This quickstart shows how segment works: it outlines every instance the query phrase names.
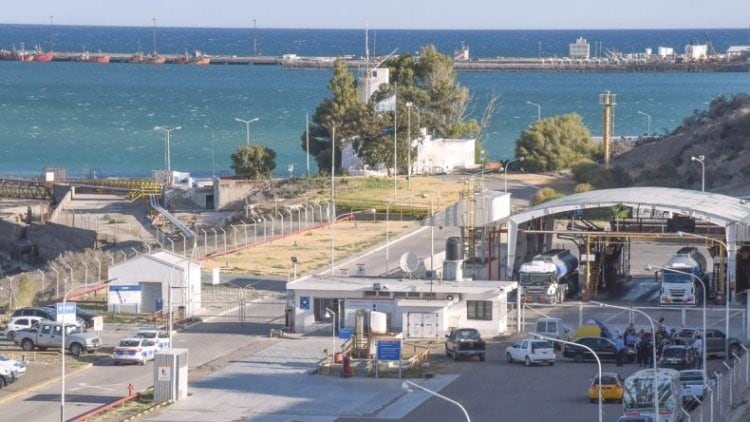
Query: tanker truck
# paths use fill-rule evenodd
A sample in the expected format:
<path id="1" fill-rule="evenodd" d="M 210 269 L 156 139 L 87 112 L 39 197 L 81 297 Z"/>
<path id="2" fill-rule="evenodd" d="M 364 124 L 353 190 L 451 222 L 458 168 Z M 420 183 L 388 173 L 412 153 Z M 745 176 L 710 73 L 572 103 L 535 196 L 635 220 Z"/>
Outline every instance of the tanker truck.
<path id="1" fill-rule="evenodd" d="M 534 257 L 531 261 L 522 264 L 519 270 L 519 281 L 523 294 L 522 299 L 526 302 L 551 303 L 562 303 L 568 294 L 577 291 L 578 267 L 578 259 L 567 249 L 552 249 Z"/>
<path id="2" fill-rule="evenodd" d="M 696 277 L 706 282 L 705 276 L 706 274 L 706 260 L 696 247 L 682 247 L 671 257 L 663 267 L 661 272 L 660 305 L 671 306 L 669 305 L 695 306 L 698 302 L 698 286 L 701 284 L 696 282 Z M 702 300 L 705 300 L 705 291 L 700 296 Z"/>

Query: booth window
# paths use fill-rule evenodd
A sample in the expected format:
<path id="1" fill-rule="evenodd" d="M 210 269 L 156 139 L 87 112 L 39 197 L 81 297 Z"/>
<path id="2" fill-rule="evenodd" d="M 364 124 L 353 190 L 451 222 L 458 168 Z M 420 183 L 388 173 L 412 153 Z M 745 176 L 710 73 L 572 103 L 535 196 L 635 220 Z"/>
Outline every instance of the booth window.
<path id="1" fill-rule="evenodd" d="M 465 303 L 467 303 L 467 319 L 472 320 L 492 320 L 492 301 L 472 301 L 470 300 Z"/>

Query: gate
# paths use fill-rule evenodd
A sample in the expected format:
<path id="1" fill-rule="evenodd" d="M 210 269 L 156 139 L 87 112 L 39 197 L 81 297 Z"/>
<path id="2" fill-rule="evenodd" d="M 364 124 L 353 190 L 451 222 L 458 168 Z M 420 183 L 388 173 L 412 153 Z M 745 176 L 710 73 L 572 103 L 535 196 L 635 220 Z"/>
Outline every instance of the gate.
<path id="1" fill-rule="evenodd" d="M 254 323 L 285 324 L 285 311 L 287 307 L 287 293 L 283 293 L 235 287 L 221 286 L 204 287 L 202 294 L 202 309 L 197 313 L 205 323 Z"/>
<path id="2" fill-rule="evenodd" d="M 409 312 L 407 317 L 408 331 L 408 338 L 437 338 L 437 315 L 433 313 L 429 313 Z"/>

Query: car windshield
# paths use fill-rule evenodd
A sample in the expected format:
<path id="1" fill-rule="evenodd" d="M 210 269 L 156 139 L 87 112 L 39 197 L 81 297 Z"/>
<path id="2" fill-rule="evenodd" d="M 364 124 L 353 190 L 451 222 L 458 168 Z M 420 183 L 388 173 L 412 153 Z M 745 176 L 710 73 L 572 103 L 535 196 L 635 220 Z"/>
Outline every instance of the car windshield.
<path id="1" fill-rule="evenodd" d="M 693 372 L 689 373 L 680 373 L 680 380 L 683 384 L 698 385 L 703 384 L 703 377 L 702 373 L 698 372 Z"/>
<path id="2" fill-rule="evenodd" d="M 156 332 L 138 332 L 137 335 L 138 337 L 145 338 L 149 339 L 156 338 L 157 334 Z"/>
<path id="3" fill-rule="evenodd" d="M 685 353 L 685 349 L 683 348 L 675 348 L 667 347 L 663 352 L 663 356 L 666 358 L 679 358 L 683 357 Z"/>
<path id="4" fill-rule="evenodd" d="M 684 337 L 682 338 L 691 337 L 694 335 L 695 331 L 694 329 L 683 329 L 679 331 L 678 336 L 679 337 Z"/>
<path id="5" fill-rule="evenodd" d="M 66 334 L 74 334 L 81 333 L 80 327 L 79 327 L 75 325 L 67 325 L 66 328 Z"/>
<path id="6" fill-rule="evenodd" d="M 119 344 L 120 347 L 136 347 L 140 346 L 141 341 L 139 340 L 121 340 Z"/>
<path id="7" fill-rule="evenodd" d="M 609 375 L 603 375 L 602 378 L 602 385 L 612 385 L 617 384 L 617 380 L 616 377 Z M 594 381 L 593 382 L 594 386 L 599 384 L 599 377 L 595 377 Z"/>

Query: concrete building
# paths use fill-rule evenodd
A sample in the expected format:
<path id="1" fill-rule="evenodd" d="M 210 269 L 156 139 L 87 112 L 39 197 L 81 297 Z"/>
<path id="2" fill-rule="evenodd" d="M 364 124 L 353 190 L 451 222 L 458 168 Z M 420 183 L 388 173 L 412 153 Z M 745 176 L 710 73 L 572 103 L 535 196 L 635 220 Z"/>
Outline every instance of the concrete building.
<path id="1" fill-rule="evenodd" d="M 451 173 L 456 170 L 461 169 L 474 169 L 478 167 L 476 160 L 476 139 L 446 139 L 440 138 L 434 139 L 429 135 L 426 134 L 426 130 L 422 129 L 420 137 L 417 141 L 417 152 L 413 166 L 414 171 L 411 174 L 432 174 Z"/>
<path id="2" fill-rule="evenodd" d="M 685 46 L 684 55 L 687 60 L 701 60 L 706 59 L 708 51 L 708 46 L 705 44 L 694 44 L 690 43 Z"/>
<path id="3" fill-rule="evenodd" d="M 569 43 L 569 57 L 573 59 L 590 59 L 590 45 L 584 37 L 579 37 L 575 43 Z"/>
<path id="4" fill-rule="evenodd" d="M 385 68 L 374 68 L 364 71 L 362 75 L 357 81 L 360 102 L 368 103 L 373 93 L 378 90 L 381 86 L 389 83 L 389 69 Z"/>
<path id="5" fill-rule="evenodd" d="M 149 254 L 141 254 L 123 262 L 115 264 L 109 267 L 108 309 L 112 312 L 123 312 L 148 313 L 168 309 L 171 289 L 171 305 L 175 312 L 183 307 L 185 316 L 192 316 L 201 306 L 201 275 L 202 265 L 199 261 L 188 259 L 168 251 L 160 250 Z"/>
<path id="6" fill-rule="evenodd" d="M 674 49 L 670 47 L 659 46 L 657 50 L 657 53 L 658 57 L 663 58 L 670 58 L 674 57 Z"/>

